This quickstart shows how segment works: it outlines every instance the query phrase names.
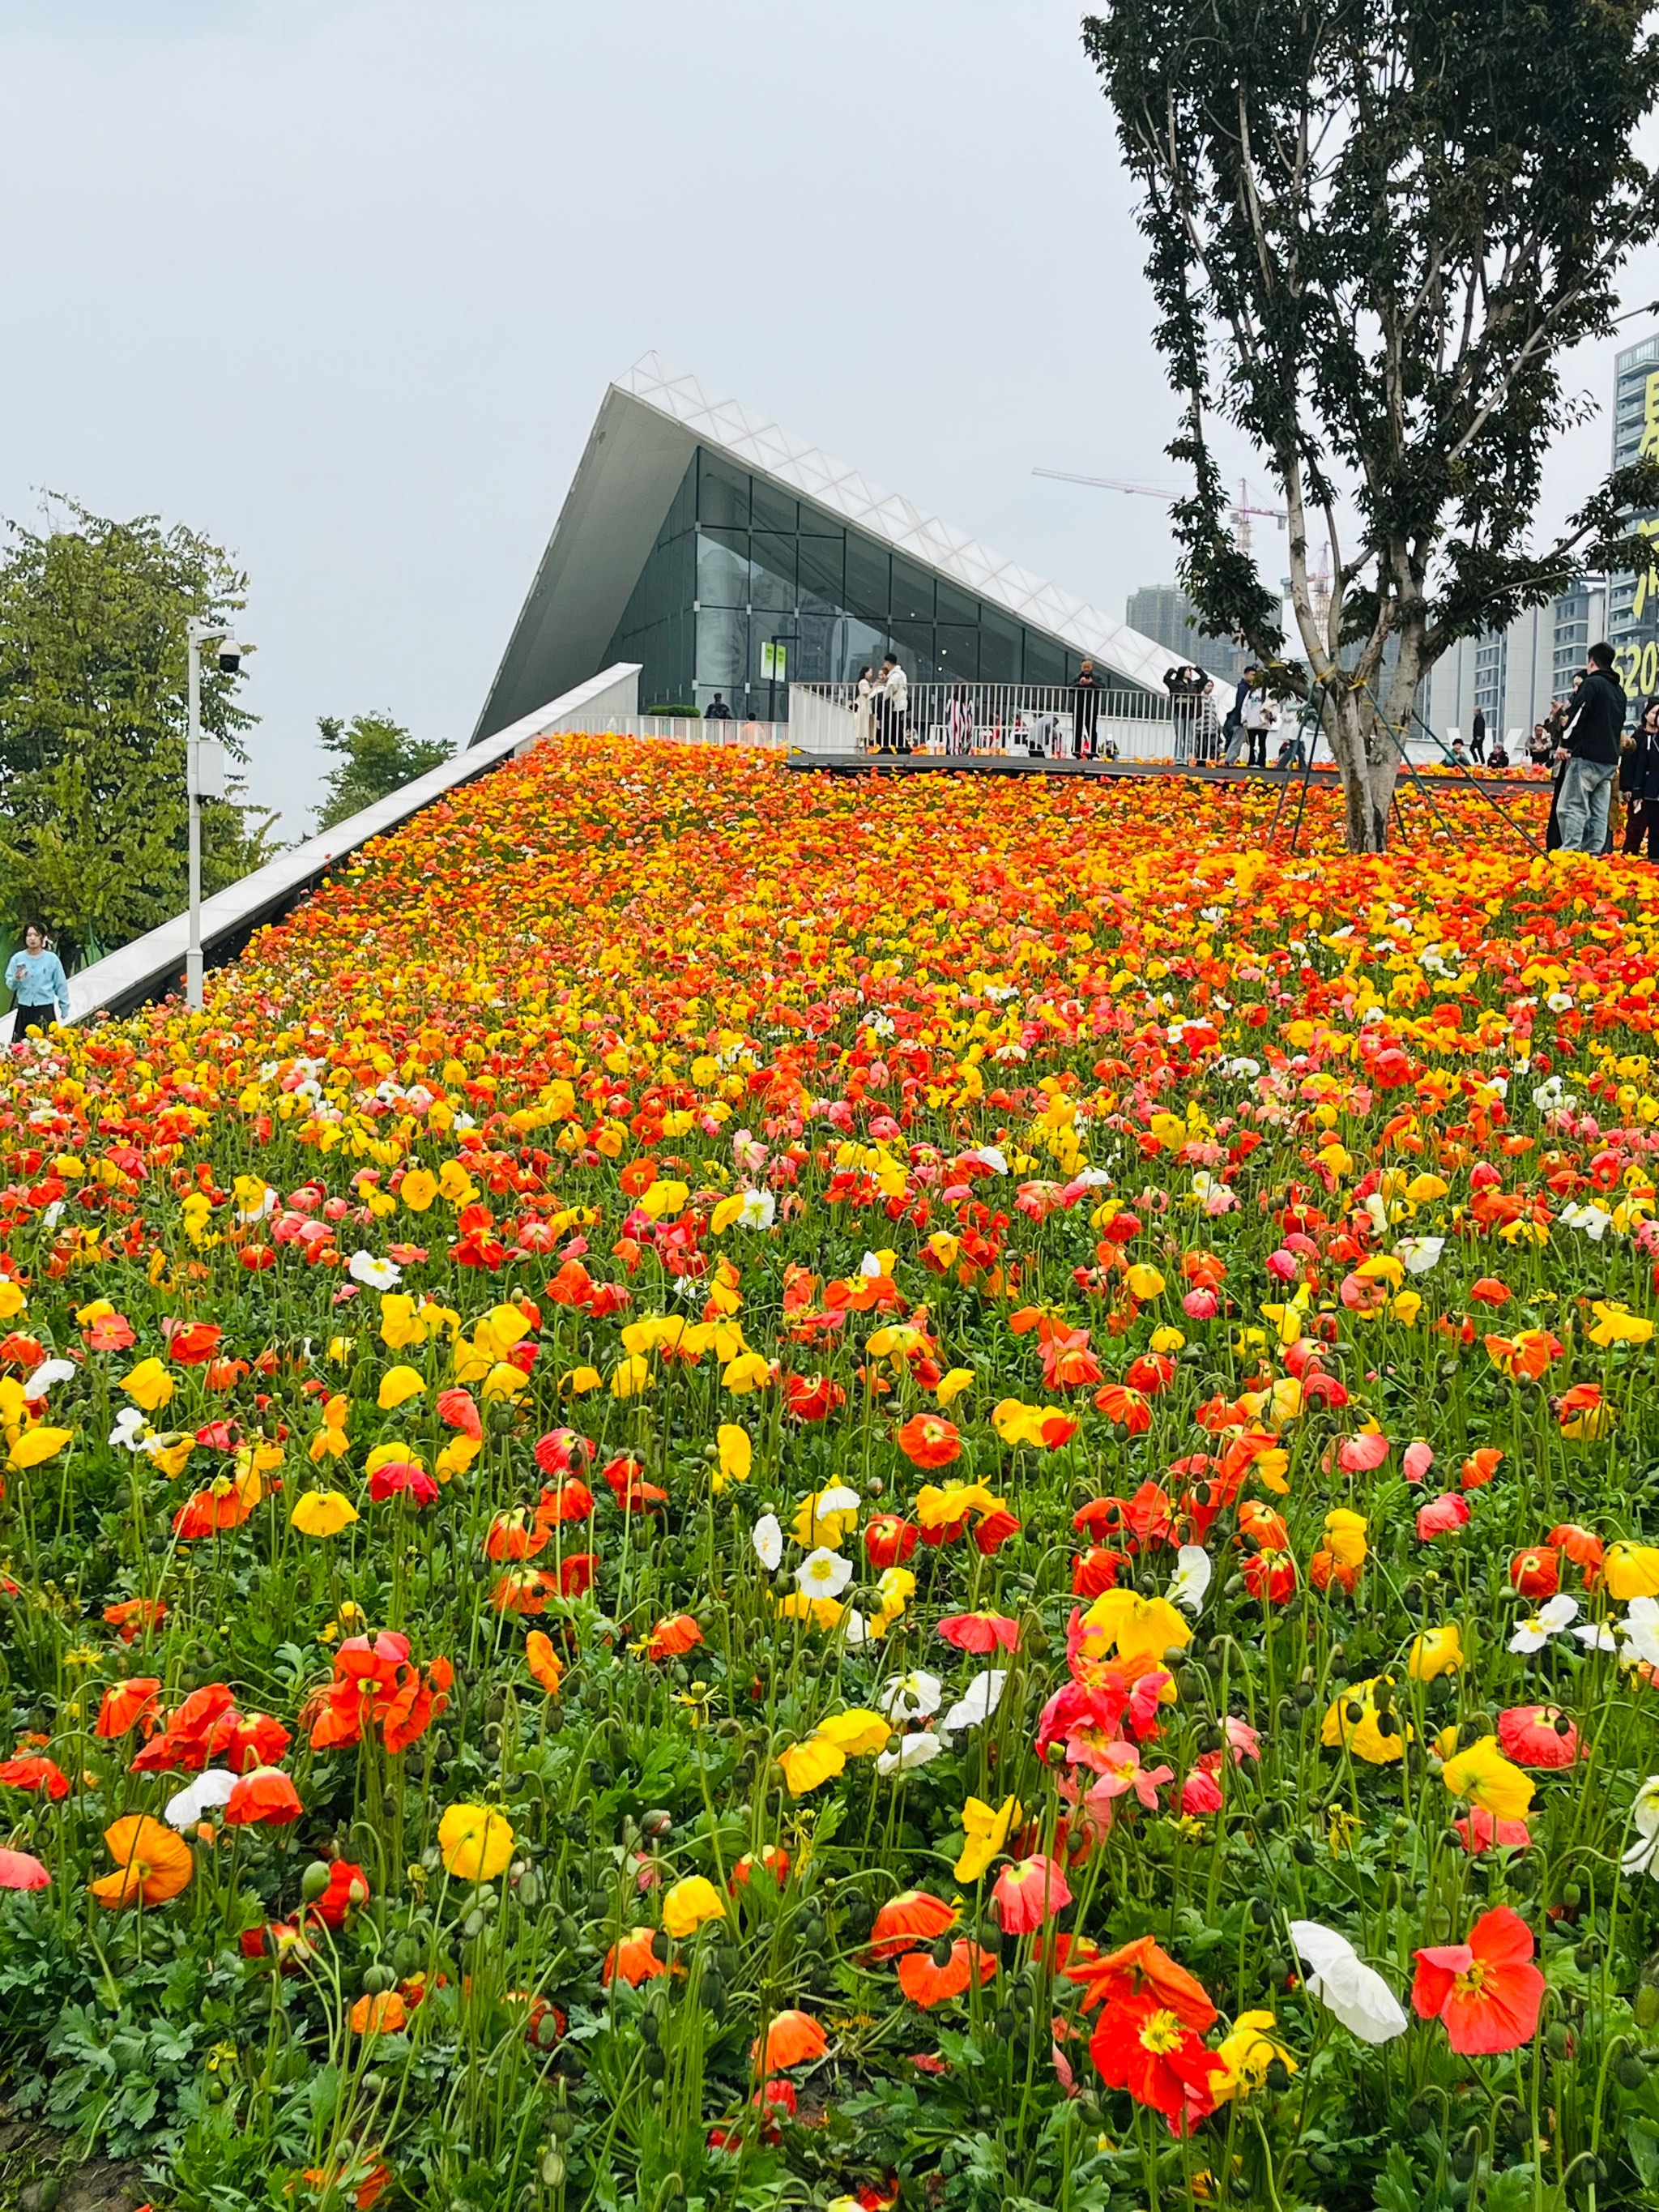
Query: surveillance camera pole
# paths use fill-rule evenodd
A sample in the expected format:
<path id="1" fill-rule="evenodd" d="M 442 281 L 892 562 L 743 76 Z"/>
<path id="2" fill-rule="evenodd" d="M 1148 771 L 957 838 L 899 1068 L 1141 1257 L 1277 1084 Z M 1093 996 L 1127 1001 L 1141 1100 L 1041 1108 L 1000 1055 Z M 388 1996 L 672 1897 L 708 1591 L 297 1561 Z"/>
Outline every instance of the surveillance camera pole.
<path id="1" fill-rule="evenodd" d="M 187 1006 L 192 1010 L 201 1010 L 204 1001 L 201 926 L 200 681 L 199 649 L 203 643 L 222 634 L 222 627 L 192 616 L 187 622 L 187 689 L 188 708 L 186 768 L 188 792 L 188 933 L 185 975 Z"/>

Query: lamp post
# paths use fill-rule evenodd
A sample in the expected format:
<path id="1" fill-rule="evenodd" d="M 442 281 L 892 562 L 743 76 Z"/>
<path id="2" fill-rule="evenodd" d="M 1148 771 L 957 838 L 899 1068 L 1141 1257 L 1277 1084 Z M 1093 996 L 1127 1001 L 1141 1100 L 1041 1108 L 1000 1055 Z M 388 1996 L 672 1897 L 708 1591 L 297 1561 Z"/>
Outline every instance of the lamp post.
<path id="1" fill-rule="evenodd" d="M 187 711 L 186 773 L 188 791 L 188 930 L 185 975 L 187 1006 L 198 1012 L 204 1006 L 204 961 L 201 934 L 201 798 L 223 796 L 225 792 L 225 748 L 215 739 L 203 740 L 200 724 L 200 647 L 216 642 L 221 672 L 234 674 L 252 647 L 237 641 L 222 623 L 194 616 L 187 619 Z"/>

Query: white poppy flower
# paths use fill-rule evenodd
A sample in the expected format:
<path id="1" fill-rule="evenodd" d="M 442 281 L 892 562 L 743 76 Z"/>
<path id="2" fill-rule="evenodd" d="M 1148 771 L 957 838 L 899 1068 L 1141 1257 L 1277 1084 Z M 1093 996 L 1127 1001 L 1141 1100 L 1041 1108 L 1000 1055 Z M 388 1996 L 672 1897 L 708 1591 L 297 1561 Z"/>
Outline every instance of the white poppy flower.
<path id="1" fill-rule="evenodd" d="M 1650 1597 L 1638 1597 L 1629 1601 L 1626 1618 L 1620 1629 L 1625 1641 L 1621 1658 L 1626 1665 L 1642 1663 L 1659 1668 L 1659 1601 Z"/>
<path id="2" fill-rule="evenodd" d="M 839 1632 L 848 1645 L 860 1649 L 872 1640 L 869 1620 L 854 1608 L 847 1608 L 839 1625 Z"/>
<path id="3" fill-rule="evenodd" d="M 1395 1245 L 1395 1256 L 1401 1260 L 1409 1273 L 1420 1276 L 1432 1270 L 1442 1256 L 1446 1240 L 1443 1237 L 1423 1237 L 1405 1239 Z"/>
<path id="4" fill-rule="evenodd" d="M 1659 1880 L 1659 1774 L 1647 1778 L 1638 1789 L 1632 1809 L 1632 1819 L 1638 1840 L 1624 1854 L 1620 1863 L 1625 1874 L 1645 1873 Z"/>
<path id="5" fill-rule="evenodd" d="M 767 1513 L 757 1522 L 751 1533 L 751 1540 L 755 1552 L 762 1565 L 769 1571 L 775 1571 L 780 1564 L 782 1553 L 782 1529 L 775 1514 Z"/>
<path id="6" fill-rule="evenodd" d="M 875 1761 L 877 1771 L 884 1776 L 927 1764 L 946 1749 L 947 1746 L 939 1735 L 928 1731 L 904 1735 L 900 1738 L 896 1748 L 883 1752 Z"/>
<path id="7" fill-rule="evenodd" d="M 858 1492 L 845 1484 L 836 1484 L 813 1495 L 812 1510 L 815 1522 L 833 1514 L 858 1511 L 861 1504 Z"/>
<path id="8" fill-rule="evenodd" d="M 859 1273 L 861 1277 L 879 1279 L 885 1272 L 882 1260 L 874 1251 L 866 1249 L 860 1261 Z"/>
<path id="9" fill-rule="evenodd" d="M 742 1207 L 737 1218 L 738 1224 L 744 1228 L 762 1231 L 769 1230 L 773 1224 L 776 1210 L 776 1200 L 773 1193 L 750 1189 L 744 1191 Z"/>
<path id="10" fill-rule="evenodd" d="M 73 1379 L 77 1370 L 73 1362 L 60 1358 L 49 1358 L 41 1362 L 27 1377 L 23 1385 L 27 1396 L 32 1399 L 43 1399 L 58 1383 Z"/>
<path id="11" fill-rule="evenodd" d="M 237 1778 L 228 1770 L 209 1768 L 198 1775 L 190 1784 L 170 1798 L 165 1808 L 167 1820 L 182 1833 L 199 1823 L 209 1813 L 228 1803 Z"/>
<path id="12" fill-rule="evenodd" d="M 1590 1649 L 1609 1652 L 1618 1650 L 1618 1641 L 1611 1628 L 1606 1623 L 1592 1622 L 1577 1625 L 1572 1632 L 1576 1638 Z"/>
<path id="13" fill-rule="evenodd" d="M 136 1407 L 127 1407 L 118 1414 L 108 1441 L 111 1449 L 123 1449 L 135 1453 L 143 1448 L 147 1423 L 144 1413 Z"/>
<path id="14" fill-rule="evenodd" d="M 1348 1941 L 1335 1931 L 1310 1921 L 1292 1921 L 1289 1931 L 1297 1951 L 1308 1968 L 1304 1984 L 1351 2033 L 1364 2042 L 1378 2045 L 1404 2033 L 1410 2022 L 1382 1976 L 1364 1964 Z"/>
<path id="15" fill-rule="evenodd" d="M 1611 1212 L 1597 1203 L 1572 1203 L 1562 1208 L 1559 1218 L 1564 1224 L 1579 1229 L 1594 1242 L 1600 1243 L 1613 1222 Z"/>
<path id="16" fill-rule="evenodd" d="M 884 1686 L 876 1702 L 880 1711 L 890 1720 L 899 1721 L 931 1717 L 938 1710 L 944 1695 L 940 1678 L 923 1670 L 915 1670 L 894 1679 Z"/>
<path id="17" fill-rule="evenodd" d="M 1006 1176 L 1009 1171 L 1007 1158 L 1003 1149 L 992 1146 L 984 1146 L 965 1157 L 975 1159 L 998 1176 Z"/>
<path id="18" fill-rule="evenodd" d="M 974 1678 L 963 1697 L 951 1706 L 939 1725 L 946 1735 L 982 1724 L 998 1708 L 1007 1679 L 1007 1669 L 990 1668 Z"/>
<path id="19" fill-rule="evenodd" d="M 235 1218 L 240 1224 L 249 1224 L 258 1222 L 274 1212 L 278 1203 L 278 1193 L 267 1184 L 263 1186 L 261 1197 L 254 1206 L 237 1211 Z"/>
<path id="20" fill-rule="evenodd" d="M 1192 1544 L 1182 1546 L 1177 1553 L 1176 1570 L 1167 1593 L 1170 1601 L 1196 1615 L 1200 1609 L 1213 1574 L 1213 1561 L 1202 1546 Z"/>
<path id="21" fill-rule="evenodd" d="M 1564 1593 L 1551 1597 L 1535 1614 L 1520 1623 L 1507 1646 L 1511 1653 L 1530 1653 L 1544 1648 L 1553 1637 L 1561 1633 L 1575 1621 L 1580 1607 L 1576 1599 Z"/>
<path id="22" fill-rule="evenodd" d="M 361 1249 L 353 1254 L 348 1266 L 348 1272 L 352 1279 L 362 1285 L 383 1291 L 392 1290 L 401 1279 L 401 1269 L 389 1259 L 380 1257 Z"/>
<path id="23" fill-rule="evenodd" d="M 838 1598 L 853 1577 L 853 1563 L 829 1547 L 820 1547 L 811 1552 L 795 1571 L 795 1578 L 801 1591 L 812 1599 Z"/>

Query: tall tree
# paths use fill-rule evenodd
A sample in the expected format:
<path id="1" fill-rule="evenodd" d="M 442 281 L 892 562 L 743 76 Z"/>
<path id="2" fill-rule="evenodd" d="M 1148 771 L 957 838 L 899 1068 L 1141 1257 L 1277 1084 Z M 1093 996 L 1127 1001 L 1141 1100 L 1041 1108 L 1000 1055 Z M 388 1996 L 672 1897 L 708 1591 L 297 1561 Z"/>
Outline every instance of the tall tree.
<path id="1" fill-rule="evenodd" d="M 1659 95 L 1659 49 L 1635 0 L 1118 0 L 1083 26 L 1134 182 L 1158 313 L 1157 340 L 1184 404 L 1171 455 L 1191 466 L 1194 489 L 1174 509 L 1184 579 L 1208 629 L 1243 639 L 1288 695 L 1315 699 L 1343 778 L 1350 844 L 1380 849 L 1418 683 L 1457 637 L 1505 623 L 1589 568 L 1636 565 L 1629 513 L 1659 502 L 1659 469 L 1650 460 L 1608 478 L 1549 543 L 1532 542 L 1542 460 L 1553 435 L 1589 408 L 1561 386 L 1563 351 L 1613 326 L 1620 266 L 1659 219 L 1659 185 L 1632 150 L 1633 134 Z M 1297 644 L 1287 652 L 1279 596 L 1233 540 L 1211 432 L 1218 417 L 1241 430 L 1272 469 L 1285 513 Z M 1329 566 L 1328 605 L 1317 588 L 1320 551 Z"/>
<path id="2" fill-rule="evenodd" d="M 242 605 L 246 580 L 223 550 L 181 525 L 165 529 L 153 515 L 122 523 L 94 515 L 71 501 L 54 499 L 44 531 L 9 524 L 9 547 L 0 559 L 0 885 L 10 922 L 38 914 L 76 957 L 108 952 L 181 910 L 187 894 L 186 620 L 228 617 Z M 204 885 L 210 891 L 234 881 L 265 857 L 270 817 L 235 798 L 203 803 Z M 203 673 L 204 734 L 222 739 L 239 763 L 246 759 L 241 736 L 255 719 L 236 702 L 240 678 L 222 672 L 209 654 Z"/>
<path id="3" fill-rule="evenodd" d="M 450 757 L 450 747 L 439 741 L 417 739 L 386 714 L 355 715 L 349 724 L 336 717 L 319 717 L 318 725 L 322 746 L 339 757 L 325 781 L 324 803 L 316 814 L 318 830 L 329 829 L 440 765 Z"/>

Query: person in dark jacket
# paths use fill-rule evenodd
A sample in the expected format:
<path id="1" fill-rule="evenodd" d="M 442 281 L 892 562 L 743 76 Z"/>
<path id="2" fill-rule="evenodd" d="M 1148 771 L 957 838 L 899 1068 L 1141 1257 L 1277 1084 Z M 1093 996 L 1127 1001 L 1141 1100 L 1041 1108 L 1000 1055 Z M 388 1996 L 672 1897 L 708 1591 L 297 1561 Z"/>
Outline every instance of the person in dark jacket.
<path id="1" fill-rule="evenodd" d="M 1478 707 L 1474 711 L 1472 720 L 1469 749 L 1473 760 L 1477 763 L 1484 763 L 1487 730 L 1484 711 Z"/>
<path id="2" fill-rule="evenodd" d="M 1095 756 L 1102 686 L 1091 658 L 1084 659 L 1075 684 L 1073 714 L 1075 750 L 1078 758 L 1091 758 Z"/>
<path id="3" fill-rule="evenodd" d="M 1600 641 L 1589 648 L 1584 682 L 1579 689 L 1576 708 L 1565 733 L 1565 766 L 1556 807 L 1562 849 L 1599 855 L 1606 848 L 1611 799 L 1619 763 L 1627 701 L 1615 674 L 1612 645 Z"/>
<path id="4" fill-rule="evenodd" d="M 1632 737 L 1627 739 L 1620 763 L 1620 787 L 1627 806 L 1623 849 L 1626 854 L 1640 856 L 1645 841 L 1649 860 L 1659 861 L 1659 696 L 1648 701 Z"/>

